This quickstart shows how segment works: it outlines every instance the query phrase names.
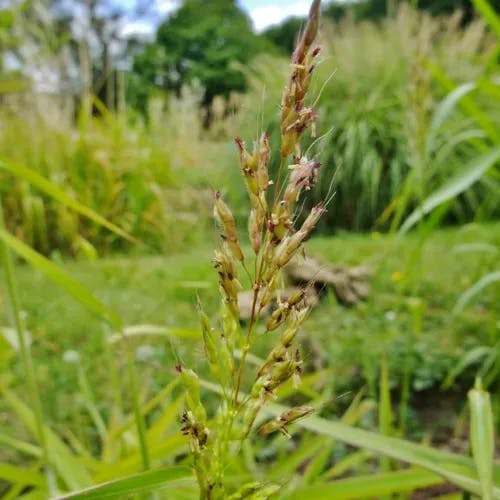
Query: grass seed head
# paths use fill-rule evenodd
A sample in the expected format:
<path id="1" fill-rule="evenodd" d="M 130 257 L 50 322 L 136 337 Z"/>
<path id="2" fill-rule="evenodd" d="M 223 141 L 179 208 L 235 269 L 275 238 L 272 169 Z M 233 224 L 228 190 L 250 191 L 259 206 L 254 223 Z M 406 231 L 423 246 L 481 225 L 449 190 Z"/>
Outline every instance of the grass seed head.
<path id="1" fill-rule="evenodd" d="M 199 452 L 206 446 L 209 435 L 209 429 L 204 424 L 197 421 L 191 411 L 185 410 L 182 415 L 181 420 L 182 425 L 181 430 L 182 434 L 192 437 L 191 438 L 190 446 L 193 452 Z"/>
<path id="2" fill-rule="evenodd" d="M 248 230 L 252 247 L 255 253 L 258 254 L 261 247 L 262 227 L 259 226 L 256 209 L 252 209 L 248 221 Z"/>
<path id="3" fill-rule="evenodd" d="M 304 103 L 320 49 L 312 48 L 318 32 L 320 0 L 313 0 L 307 23 L 300 37 L 292 57 L 289 78 L 281 98 L 281 164 L 274 191 L 272 205 L 268 205 L 269 171 L 271 148 L 267 133 L 262 133 L 249 153 L 243 140 L 236 138 L 240 167 L 250 199 L 248 230 L 252 247 L 256 256 L 254 277 L 245 265 L 243 253 L 240 247 L 233 214 L 221 197 L 220 192 L 215 192 L 214 215 L 221 227 L 222 247 L 215 252 L 214 265 L 218 273 L 221 298 L 221 336 L 215 335 L 206 316 L 201 314 L 202 330 L 206 356 L 212 372 L 224 388 L 224 400 L 220 405 L 214 421 L 215 429 L 211 435 L 206 428 L 206 412 L 200 400 L 200 381 L 192 370 L 178 368 L 186 389 L 187 409 L 183 416 L 182 433 L 191 436 L 191 445 L 195 455 L 194 463 L 203 498 L 232 498 L 224 488 L 222 464 L 228 458 L 219 455 L 229 449 L 229 442 L 235 435 L 244 440 L 249 436 L 258 414 L 277 388 L 289 380 L 296 386 L 300 381 L 303 362 L 299 350 L 294 345 L 298 330 L 309 311 L 303 300 L 308 288 L 298 290 L 278 305 L 267 323 L 267 332 L 282 328 L 281 334 L 258 371 L 248 397 L 240 399 L 249 354 L 255 344 L 256 328 L 263 309 L 276 297 L 276 292 L 282 284 L 281 269 L 297 252 L 325 210 L 321 204 L 314 207 L 298 231 L 293 226 L 297 201 L 304 191 L 312 189 L 317 182 L 320 163 L 301 155 L 300 142 L 304 131 L 310 127 L 313 135 L 316 115 L 312 107 Z M 252 283 L 253 295 L 252 315 L 246 334 L 242 335 L 239 319 L 237 266 L 240 261 Z M 263 435 L 277 430 L 288 436 L 287 425 L 313 410 L 305 406 L 291 409 L 258 430 Z M 286 169 L 287 157 L 294 153 L 291 168 Z M 237 347 L 241 353 L 239 364 L 236 355 Z M 282 169 L 287 173 L 282 179 Z"/>
<path id="4" fill-rule="evenodd" d="M 286 430 L 286 426 L 297 420 L 313 413 L 315 409 L 312 406 L 304 405 L 303 406 L 295 407 L 285 411 L 279 416 L 261 426 L 257 432 L 260 435 L 266 435 L 278 431 L 285 433 L 288 437 Z"/>
<path id="5" fill-rule="evenodd" d="M 221 198 L 220 192 L 217 191 L 214 195 L 215 200 L 214 209 L 214 215 L 220 223 L 223 230 L 222 238 L 230 250 L 235 259 L 239 261 L 243 261 L 244 257 L 241 249 L 239 245 L 233 214 L 227 205 Z"/>
<path id="6" fill-rule="evenodd" d="M 304 106 L 304 100 L 308 90 L 315 64 L 315 60 L 319 53 L 317 49 L 311 50 L 313 44 L 318 32 L 320 7 L 320 0 L 314 0 L 311 6 L 307 23 L 292 56 L 291 65 L 291 74 L 282 96 L 281 107 L 281 157 L 286 157 L 295 151 L 300 151 L 299 143 L 301 135 L 309 125 L 313 125 L 316 117 L 313 109 Z"/>

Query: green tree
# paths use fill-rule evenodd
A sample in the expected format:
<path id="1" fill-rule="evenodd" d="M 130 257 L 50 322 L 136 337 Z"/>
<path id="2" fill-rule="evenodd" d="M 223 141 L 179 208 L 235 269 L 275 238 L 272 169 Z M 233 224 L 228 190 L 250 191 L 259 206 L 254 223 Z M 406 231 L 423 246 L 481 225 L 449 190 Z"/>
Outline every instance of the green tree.
<path id="1" fill-rule="evenodd" d="M 353 14 L 355 19 L 360 20 L 368 19 L 375 20 L 379 19 L 389 14 L 395 10 L 398 5 L 405 2 L 419 9 L 428 11 L 433 15 L 449 14 L 460 8 L 464 13 L 464 21 L 469 21 L 473 15 L 473 8 L 471 0 L 361 0 L 361 1 L 350 3 L 343 3 L 333 2 L 325 8 L 325 15 L 337 21 L 349 12 Z M 500 11 L 500 0 L 489 0 L 490 5 L 498 11 Z"/>
<path id="2" fill-rule="evenodd" d="M 335 0 L 325 5 L 323 11 L 324 17 L 337 22 L 346 16 L 350 16 L 357 21 L 367 20 L 378 21 L 394 12 L 401 3 L 407 3 L 421 10 L 427 11 L 432 15 L 443 15 L 450 14 L 460 8 L 464 13 L 463 22 L 468 23 L 474 16 L 474 10 L 471 0 L 359 0 L 345 1 Z M 264 31 L 264 36 L 285 52 L 290 53 L 293 49 L 295 38 L 306 18 L 292 17 L 277 25 L 271 27 Z M 500 0 L 489 0 L 490 5 L 498 12 L 500 12 Z"/>
<path id="3" fill-rule="evenodd" d="M 471 19 L 474 13 L 474 9 L 471 0 L 419 0 L 416 3 L 419 9 L 428 10 L 431 14 L 435 15 L 451 13 L 459 8 L 464 11 L 466 19 Z M 488 0 L 490 5 L 498 12 L 500 12 L 500 0 Z"/>
<path id="4" fill-rule="evenodd" d="M 234 0 L 185 0 L 181 7 L 158 28 L 156 40 L 135 57 L 134 64 L 136 98 L 141 102 L 155 87 L 179 92 L 183 85 L 188 84 L 197 79 L 205 89 L 203 104 L 209 104 L 216 95 L 228 96 L 231 91 L 244 91 L 246 87 L 245 76 L 236 63 L 245 64 L 258 52 L 266 47 L 265 39 L 253 33 L 250 20 L 239 8 Z"/>
<path id="5" fill-rule="evenodd" d="M 293 51 L 297 40 L 297 37 L 301 29 L 305 22 L 305 18 L 295 17 L 290 17 L 278 25 L 274 25 L 265 30 L 263 34 L 266 38 L 273 42 L 276 46 L 282 48 L 289 54 Z"/>

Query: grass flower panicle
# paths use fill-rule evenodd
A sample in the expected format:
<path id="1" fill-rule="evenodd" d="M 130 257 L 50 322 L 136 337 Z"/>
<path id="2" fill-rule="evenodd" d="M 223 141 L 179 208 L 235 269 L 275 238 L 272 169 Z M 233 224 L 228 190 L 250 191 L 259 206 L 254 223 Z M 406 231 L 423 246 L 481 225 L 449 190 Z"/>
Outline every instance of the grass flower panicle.
<path id="1" fill-rule="evenodd" d="M 300 148 L 299 144 L 301 135 L 310 124 L 313 128 L 313 133 L 316 116 L 312 107 L 304 106 L 305 99 L 315 65 L 315 60 L 320 52 L 319 48 L 311 49 L 318 32 L 320 9 L 320 0 L 313 0 L 310 10 L 307 24 L 299 40 L 296 48 L 292 56 L 292 70 L 289 80 L 282 97 L 281 108 L 281 156 L 285 158 L 295 151 L 300 155 Z"/>
<path id="2" fill-rule="evenodd" d="M 280 300 L 264 327 L 265 335 L 277 335 L 277 342 L 255 374 L 253 381 L 247 379 L 247 357 L 253 347 L 262 311 L 281 294 L 281 269 L 296 255 L 326 209 L 322 203 L 315 205 L 299 229 L 294 227 L 296 206 L 301 196 L 315 186 L 321 164 L 314 159 L 301 154 L 300 141 L 305 130 L 310 127 L 313 134 L 316 116 L 312 107 L 306 105 L 307 92 L 320 50 L 313 47 L 319 26 L 320 0 L 313 0 L 309 17 L 292 57 L 290 77 L 283 93 L 281 104 L 281 164 L 276 181 L 269 179 L 271 148 L 268 134 L 263 132 L 250 153 L 242 138 L 235 139 L 242 174 L 250 200 L 248 234 L 255 257 L 254 275 L 249 272 L 239 240 L 233 213 L 217 191 L 214 197 L 214 215 L 221 229 L 221 247 L 215 251 L 214 266 L 219 276 L 221 300 L 221 332 L 212 329 L 208 317 L 200 310 L 200 315 L 205 353 L 211 374 L 221 385 L 223 399 L 211 420 L 200 399 L 200 381 L 192 370 L 178 367 L 186 392 L 186 408 L 182 417 L 182 431 L 189 439 L 202 499 L 241 498 L 245 491 L 251 491 L 255 498 L 267 498 L 268 492 L 276 492 L 276 485 L 250 483 L 234 493 L 224 479 L 231 466 L 230 456 L 252 435 L 262 436 L 278 431 L 288 436 L 287 426 L 299 418 L 306 416 L 313 411 L 308 405 L 293 408 L 255 430 L 255 423 L 260 411 L 268 401 L 276 397 L 276 389 L 290 380 L 295 387 L 299 384 L 303 366 L 300 350 L 296 345 L 297 333 L 309 310 L 305 299 L 309 285 Z M 236 273 L 240 263 L 252 283 L 253 298 L 249 323 L 243 328 L 239 320 L 238 293 L 241 287 Z M 243 385 L 247 388 L 248 396 L 240 392 Z M 272 201 L 269 188 L 273 184 Z"/>

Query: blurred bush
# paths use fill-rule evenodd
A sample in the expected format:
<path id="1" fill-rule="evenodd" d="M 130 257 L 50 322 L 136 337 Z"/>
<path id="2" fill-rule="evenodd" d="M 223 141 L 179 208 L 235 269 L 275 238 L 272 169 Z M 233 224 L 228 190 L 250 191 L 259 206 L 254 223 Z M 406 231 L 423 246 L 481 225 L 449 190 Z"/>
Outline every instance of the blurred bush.
<path id="1" fill-rule="evenodd" d="M 319 230 L 331 232 L 340 227 L 357 230 L 397 227 L 413 209 L 488 147 L 482 136 L 495 137 L 483 128 L 485 116 L 490 130 L 500 130 L 500 106 L 489 106 L 491 99 L 498 99 L 498 65 L 494 57 L 497 46 L 482 21 L 475 21 L 462 28 L 460 13 L 439 19 L 402 5 L 394 15 L 378 23 L 356 21 L 348 16 L 335 25 L 324 21 L 322 30 L 324 54 L 313 90 L 318 119 L 318 138 L 312 139 L 309 155 L 316 155 L 324 163 L 318 189 L 308 203 L 316 203 L 336 193 Z M 26 164 L 145 243 L 148 251 L 173 252 L 206 239 L 212 231 L 210 216 L 210 191 L 217 189 L 231 193 L 229 200 L 236 214 L 246 213 L 246 197 L 232 140 L 237 133 L 250 142 L 264 129 L 276 135 L 279 110 L 273 103 L 279 102 L 289 61 L 269 50 L 246 65 L 232 61 L 231 71 L 241 72 L 250 89 L 246 94 L 211 95 L 207 102 L 207 91 L 196 74 L 189 77 L 190 87 L 178 87 L 175 95 L 150 94 L 145 115 L 123 107 L 111 114 L 97 99 L 92 102 L 93 115 L 74 109 L 70 101 L 25 90 L 23 94 L 0 96 L 5 104 L 0 114 L 0 156 Z M 122 241 L 55 205 L 28 186 L 1 175 L 0 182 L 10 227 L 23 239 L 45 253 L 58 249 L 75 255 L 90 256 L 111 251 L 131 250 Z M 477 216 L 487 218 L 498 215 L 497 181 L 489 175 L 448 204 L 447 221 L 467 221 Z M 463 84 L 482 81 L 482 92 L 474 94 L 474 106 L 483 111 L 475 114 L 458 99 L 447 105 L 447 95 Z M 274 169 L 279 160 L 274 156 Z M 126 78 L 133 83 L 133 74 Z"/>
<path id="2" fill-rule="evenodd" d="M 206 234 L 203 229 L 209 225 L 211 197 L 207 190 L 188 186 L 185 172 L 194 167 L 204 150 L 197 137 L 199 122 L 198 102 L 188 95 L 171 100 L 168 108 L 160 101 L 150 101 L 150 120 L 146 123 L 143 118 L 134 114 L 112 115 L 102 108 L 102 117 L 80 121 L 78 126 L 73 125 L 72 111 L 61 107 L 57 99 L 35 97 L 28 94 L 22 100 L 5 107 L 0 116 L 0 157 L 24 164 L 41 174 L 75 198 L 124 229 L 142 242 L 141 251 L 173 252 L 200 241 Z M 130 244 L 51 201 L 26 183 L 15 181 L 3 172 L 0 177 L 0 187 L 10 229 L 35 248 L 47 254 L 55 249 L 88 258 L 106 252 L 131 250 Z"/>

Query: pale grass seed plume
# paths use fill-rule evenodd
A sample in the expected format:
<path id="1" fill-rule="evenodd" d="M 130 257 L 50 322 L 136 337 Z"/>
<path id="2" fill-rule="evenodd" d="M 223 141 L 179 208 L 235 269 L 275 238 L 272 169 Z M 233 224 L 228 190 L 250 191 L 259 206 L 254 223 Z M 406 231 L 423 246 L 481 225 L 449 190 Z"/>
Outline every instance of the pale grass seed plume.
<path id="1" fill-rule="evenodd" d="M 218 191 L 214 197 L 214 215 L 221 230 L 221 246 L 215 251 L 214 266 L 219 276 L 221 303 L 221 318 L 215 327 L 200 308 L 204 348 L 211 374 L 219 385 L 222 399 L 214 415 L 209 417 L 200 397 L 200 379 L 193 370 L 180 366 L 176 367 L 186 390 L 186 408 L 182 416 L 182 432 L 189 437 L 190 448 L 202 499 L 243 498 L 251 494 L 253 498 L 266 498 L 280 490 L 281 485 L 255 482 L 236 488 L 226 482 L 225 476 L 230 467 L 233 453 L 238 453 L 245 440 L 279 431 L 287 437 L 289 424 L 312 413 L 310 405 L 291 408 L 278 417 L 260 426 L 256 425 L 258 414 L 281 385 L 290 380 L 298 386 L 303 364 L 296 336 L 308 313 L 304 299 L 307 287 L 280 301 L 265 325 L 259 326 L 262 312 L 283 288 L 281 269 L 298 253 L 325 210 L 324 203 L 314 206 L 300 227 L 293 227 L 300 197 L 315 186 L 321 164 L 301 152 L 301 139 L 308 128 L 314 137 L 316 116 L 313 108 L 306 104 L 307 93 L 320 50 L 315 44 L 320 18 L 320 0 L 313 0 L 307 22 L 299 38 L 291 59 L 290 74 L 282 95 L 280 124 L 281 130 L 280 165 L 276 180 L 269 178 L 269 166 L 272 150 L 267 133 L 263 133 L 250 152 L 241 138 L 235 140 L 240 160 L 240 166 L 250 200 L 250 212 L 248 218 L 248 232 L 254 256 L 245 258 L 237 233 L 234 216 Z M 247 360 L 259 335 L 274 335 L 277 341 L 262 365 L 251 375 Z M 240 323 L 238 293 L 242 286 L 237 276 L 241 269 L 251 280 L 253 293 L 250 319 L 243 327 Z M 243 386 L 250 388 L 244 393 Z"/>

